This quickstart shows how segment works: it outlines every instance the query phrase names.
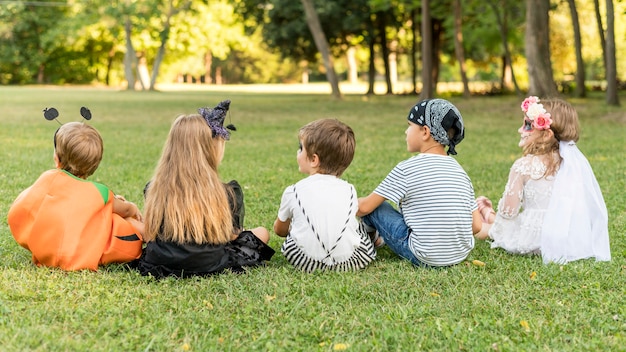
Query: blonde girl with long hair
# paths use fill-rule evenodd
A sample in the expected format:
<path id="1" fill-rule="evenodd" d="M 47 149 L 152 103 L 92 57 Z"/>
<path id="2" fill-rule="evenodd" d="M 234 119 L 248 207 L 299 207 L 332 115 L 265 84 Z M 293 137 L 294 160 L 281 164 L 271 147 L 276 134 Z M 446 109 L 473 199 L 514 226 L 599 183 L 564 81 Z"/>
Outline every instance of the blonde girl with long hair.
<path id="1" fill-rule="evenodd" d="M 518 130 L 523 156 L 514 162 L 496 213 L 490 200 L 483 196 L 476 198 L 483 222 L 481 231 L 475 236 L 479 239 L 491 239 L 491 248 L 501 248 L 513 254 L 541 254 L 544 262 L 565 263 L 579 259 L 594 258 L 599 261 L 611 260 L 608 235 L 608 216 L 603 197 L 590 165 L 585 157 L 576 146 L 580 132 L 578 114 L 570 104 L 560 99 L 549 99 L 541 102 L 537 96 L 530 96 L 521 103 L 524 121 Z"/>
<path id="2" fill-rule="evenodd" d="M 179 115 L 173 123 L 154 174 L 145 191 L 145 240 L 147 244 L 138 266 L 140 273 L 157 277 L 172 276 L 181 277 L 216 274 L 226 269 L 242 271 L 244 267 L 257 266 L 270 259 L 274 252 L 267 244 L 270 234 L 263 226 L 248 230 L 243 229 L 243 195 L 237 181 L 223 184 L 217 170 L 224 156 L 225 144 L 231 134 L 222 126 L 231 101 L 225 100 L 213 109 L 203 108 L 199 110 L 200 114 Z"/>

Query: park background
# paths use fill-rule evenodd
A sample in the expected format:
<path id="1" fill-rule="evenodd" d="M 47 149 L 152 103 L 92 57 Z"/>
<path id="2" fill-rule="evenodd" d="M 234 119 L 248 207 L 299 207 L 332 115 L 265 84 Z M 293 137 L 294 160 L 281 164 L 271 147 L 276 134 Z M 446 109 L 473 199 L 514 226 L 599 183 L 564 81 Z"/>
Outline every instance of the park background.
<path id="1" fill-rule="evenodd" d="M 324 61 L 309 34 L 303 12 L 296 1 L 0 1 L 0 215 L 0 344 L 3 350 L 190 351 L 251 350 L 387 351 L 392 350 L 587 350 L 626 350 L 626 279 L 626 209 L 625 110 L 619 106 L 623 73 L 624 3 L 615 1 L 615 70 L 607 69 L 603 46 L 595 15 L 597 6 L 605 27 L 608 21 L 605 1 L 461 1 L 469 92 L 466 96 L 452 39 L 454 1 L 431 2 L 431 19 L 441 29 L 437 49 L 421 55 L 411 33 L 420 41 L 419 21 L 422 1 L 314 1 L 322 27 L 342 28 L 353 17 L 334 6 L 361 5 L 355 26 L 388 20 L 376 36 L 327 34 L 342 96 L 333 98 Z M 295 160 L 298 128 L 315 118 L 336 117 L 352 126 L 358 139 L 355 160 L 344 176 L 362 196 L 370 192 L 398 161 L 408 158 L 404 140 L 407 110 L 422 96 L 423 58 L 438 59 L 435 95 L 450 99 L 463 113 L 468 132 L 455 157 L 471 176 L 476 193 L 499 199 L 512 162 L 522 154 L 517 146 L 521 100 L 532 91 L 532 70 L 526 57 L 527 4 L 548 3 L 551 77 L 541 77 L 580 112 L 582 133 L 579 145 L 594 169 L 608 206 L 612 261 L 604 264 L 588 260 L 562 265 L 544 265 L 539 257 L 511 256 L 480 241 L 465 263 L 438 271 L 415 268 L 383 247 L 376 262 L 363 272 L 304 274 L 292 269 L 279 253 L 267 265 L 242 275 L 226 274 L 208 278 L 154 280 L 115 264 L 94 272 L 69 272 L 32 266 L 29 253 L 13 241 L 5 217 L 15 197 L 52 165 L 52 136 L 58 125 L 43 119 L 43 108 L 57 107 L 60 122 L 80 121 L 79 108 L 86 105 L 95 116 L 90 122 L 102 133 L 105 143 L 104 161 L 92 178 L 142 206 L 142 187 L 150 179 L 172 121 L 178 115 L 228 99 L 233 101 L 228 119 L 237 126 L 220 170 L 223 180 L 239 179 L 246 195 L 246 225 L 272 227 L 283 188 L 301 179 Z M 579 12 L 585 84 L 575 84 L 579 74 L 570 6 L 574 2 Z M 159 70 L 154 71 L 168 17 L 170 25 Z M 290 12 L 290 22 L 270 21 L 272 9 Z M 374 71 L 370 70 L 369 38 L 375 38 Z M 264 32 L 271 27 L 284 43 L 282 49 Z M 504 57 L 503 33 L 509 46 L 511 66 Z M 269 245 L 278 250 L 283 240 L 274 236 Z M 380 32 L 389 35 L 384 56 Z M 616 82 L 615 101 L 607 87 Z M 355 55 L 357 65 L 350 66 L 349 51 Z M 128 56 L 128 37 L 135 55 Z M 357 67 L 356 81 L 349 67 Z"/>

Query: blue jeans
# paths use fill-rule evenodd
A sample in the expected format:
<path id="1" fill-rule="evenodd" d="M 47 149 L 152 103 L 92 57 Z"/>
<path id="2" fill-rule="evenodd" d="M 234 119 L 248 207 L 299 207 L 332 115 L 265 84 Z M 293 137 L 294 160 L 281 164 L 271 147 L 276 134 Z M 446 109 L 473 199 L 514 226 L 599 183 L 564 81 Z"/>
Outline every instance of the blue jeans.
<path id="1" fill-rule="evenodd" d="M 428 266 L 419 261 L 412 252 L 409 247 L 409 236 L 411 232 L 405 222 L 401 213 L 395 209 L 392 205 L 385 201 L 371 213 L 362 217 L 363 222 L 367 225 L 376 228 L 380 236 L 384 239 L 385 243 L 390 249 L 401 257 L 408 260 L 416 266 Z"/>

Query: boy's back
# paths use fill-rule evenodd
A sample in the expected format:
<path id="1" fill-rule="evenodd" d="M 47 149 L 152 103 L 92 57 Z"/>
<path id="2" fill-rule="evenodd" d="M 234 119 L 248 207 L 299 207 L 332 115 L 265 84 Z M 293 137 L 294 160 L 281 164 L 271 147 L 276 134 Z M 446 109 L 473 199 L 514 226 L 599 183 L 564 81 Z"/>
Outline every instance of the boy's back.
<path id="1" fill-rule="evenodd" d="M 474 201 L 474 190 L 467 174 L 453 157 L 426 153 L 417 155 L 398 164 L 373 192 L 399 205 L 406 224 L 416 236 L 411 236 L 409 244 L 412 250 L 420 260 L 426 264 L 437 266 L 451 265 L 463 260 L 475 245 L 472 230 L 472 205 Z"/>

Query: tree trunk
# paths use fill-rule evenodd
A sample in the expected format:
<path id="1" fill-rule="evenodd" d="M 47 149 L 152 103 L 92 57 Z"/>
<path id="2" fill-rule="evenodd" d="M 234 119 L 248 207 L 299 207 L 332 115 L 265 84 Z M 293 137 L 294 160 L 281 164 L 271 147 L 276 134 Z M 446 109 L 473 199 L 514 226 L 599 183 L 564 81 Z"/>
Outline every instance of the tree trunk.
<path id="1" fill-rule="evenodd" d="M 551 63 L 549 29 L 549 16 L 550 0 L 527 0 L 526 15 L 525 52 L 527 60 L 529 80 L 529 95 L 534 95 L 542 97 L 556 97 L 558 93 L 553 77 L 553 73 Z"/>
<path id="2" fill-rule="evenodd" d="M 421 27 L 422 31 L 421 35 L 422 41 L 422 91 L 420 95 L 421 100 L 434 98 L 434 91 L 432 77 L 433 59 L 432 50 L 433 46 L 432 44 L 433 40 L 431 24 L 430 9 L 430 0 L 422 0 L 422 20 Z"/>
<path id="3" fill-rule="evenodd" d="M 389 81 L 392 88 L 397 86 L 398 78 L 398 69 L 397 56 L 398 40 L 394 39 L 390 41 L 389 52 Z"/>
<path id="4" fill-rule="evenodd" d="M 576 59 L 577 66 L 575 79 L 576 85 L 574 93 L 574 96 L 581 98 L 586 96 L 585 81 L 585 68 L 584 61 L 582 55 L 582 45 L 578 14 L 576 7 L 575 0 L 568 0 L 573 25 Z"/>
<path id="5" fill-rule="evenodd" d="M 348 70 L 348 81 L 353 84 L 359 83 L 358 82 L 358 70 L 356 56 L 356 47 L 352 46 L 350 46 L 347 51 L 346 56 L 347 56 Z"/>
<path id="6" fill-rule="evenodd" d="M 322 56 L 326 70 L 326 76 L 331 86 L 332 94 L 334 98 L 340 99 L 342 98 L 339 86 L 339 82 L 334 67 L 332 56 L 331 58 L 328 42 L 320 24 L 319 18 L 313 6 L 313 0 L 300 0 L 304 8 L 306 20 L 308 26 L 314 39 L 317 48 Z"/>
<path id="7" fill-rule="evenodd" d="M 141 53 L 139 59 L 138 57 L 138 61 L 137 70 L 138 80 L 141 86 L 142 90 L 147 90 L 149 86 L 150 82 L 150 76 L 146 56 L 145 58 L 145 53 Z"/>
<path id="8" fill-rule="evenodd" d="M 614 22 L 614 15 L 613 0 L 606 0 L 607 25 L 606 46 L 606 79 L 607 83 L 606 100 L 607 104 L 616 106 L 620 105 L 618 96 L 617 85 L 616 51 L 615 43 Z"/>
<path id="9" fill-rule="evenodd" d="M 601 47 L 603 58 L 603 62 L 605 66 L 605 70 L 606 68 L 606 62 L 607 57 L 606 52 L 606 47 L 605 32 L 603 26 L 602 18 L 601 16 L 599 4 L 599 0 L 594 0 L 594 3 L 596 19 L 599 33 Z"/>
<path id="10" fill-rule="evenodd" d="M 154 61 L 152 74 L 149 81 L 149 90 L 154 92 L 156 80 L 158 76 L 161 63 L 165 54 L 165 47 L 167 40 L 169 36 L 169 24 L 168 28 L 163 30 L 161 34 L 161 43 Z"/>
<path id="11" fill-rule="evenodd" d="M 454 0 L 453 6 L 454 8 L 454 30 L 455 34 L 454 38 L 455 50 L 456 58 L 459 64 L 460 72 L 461 79 L 463 84 L 463 96 L 467 98 L 470 96 L 470 92 L 466 73 L 465 62 L 465 56 L 463 44 L 462 22 L 461 5 L 461 0 Z"/>
<path id="12" fill-rule="evenodd" d="M 375 49 L 376 37 L 374 33 L 375 29 L 370 15 L 368 19 L 368 24 L 369 34 L 368 38 L 369 56 L 368 82 L 368 90 L 366 95 L 374 95 L 375 93 L 374 89 L 376 73 L 375 60 Z"/>
<path id="13" fill-rule="evenodd" d="M 413 93 L 417 93 L 418 89 L 417 88 L 417 77 L 418 73 L 417 60 L 417 32 L 418 30 L 416 26 L 416 10 L 412 8 L 411 13 L 411 54 L 410 59 L 411 57 L 412 77 L 412 81 Z"/>
<path id="14" fill-rule="evenodd" d="M 515 91 L 518 96 L 521 96 L 521 91 L 517 82 L 515 76 L 512 64 L 512 59 L 508 43 L 508 25 L 506 12 L 501 16 L 498 6 L 495 1 L 489 0 L 488 3 L 494 12 L 500 31 L 501 39 L 504 51 L 504 55 L 502 75 L 502 85 L 501 89 L 505 92 L 508 80 L 506 75 L 509 74 L 514 87 Z M 503 10 L 506 7 L 502 6 Z"/>
<path id="15" fill-rule="evenodd" d="M 383 63 L 384 63 L 385 78 L 387 89 L 386 94 L 393 94 L 393 90 L 392 85 L 390 74 L 389 53 L 389 48 L 387 43 L 385 14 L 382 12 L 378 12 L 377 17 L 378 33 L 380 40 L 380 44 L 382 52 Z"/>
<path id="16" fill-rule="evenodd" d="M 136 65 L 136 54 L 134 48 L 132 44 L 131 35 L 132 24 L 129 16 L 127 16 L 125 20 L 124 31 L 125 29 L 126 45 L 126 51 L 124 57 L 124 67 L 125 77 L 127 81 L 127 90 L 135 90 L 136 80 L 135 75 L 137 63 Z"/>
<path id="17" fill-rule="evenodd" d="M 222 68 L 218 66 L 215 71 L 215 84 L 217 85 L 221 85 L 223 84 L 222 69 Z"/>
<path id="18" fill-rule="evenodd" d="M 42 84 L 44 83 L 45 73 L 45 66 L 43 63 L 38 66 L 37 81 L 38 84 Z"/>
<path id="19" fill-rule="evenodd" d="M 209 84 L 213 83 L 212 80 L 211 76 L 212 68 L 212 53 L 209 49 L 205 54 L 204 61 L 205 70 L 204 77 L 204 82 L 205 84 Z"/>
<path id="20" fill-rule="evenodd" d="M 432 38 L 432 48 L 430 52 L 432 59 L 432 66 L 431 81 L 433 91 L 433 95 L 436 94 L 437 90 L 438 79 L 440 71 L 440 67 L 441 59 L 440 55 L 442 44 L 442 37 L 444 29 L 443 24 L 443 19 L 439 19 L 431 18 Z"/>

